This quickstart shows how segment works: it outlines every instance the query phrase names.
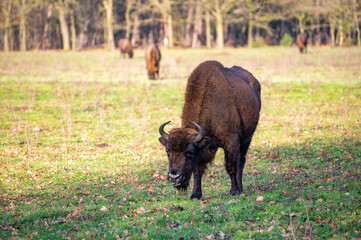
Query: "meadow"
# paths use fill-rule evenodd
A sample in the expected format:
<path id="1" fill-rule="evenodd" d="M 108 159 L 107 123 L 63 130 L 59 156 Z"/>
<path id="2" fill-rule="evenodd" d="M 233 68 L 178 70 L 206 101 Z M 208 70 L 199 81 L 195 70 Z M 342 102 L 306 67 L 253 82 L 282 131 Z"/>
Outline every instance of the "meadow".
<path id="1" fill-rule="evenodd" d="M 62 52 L 52 51 L 40 52 L 0 53 L 0 176 L 1 212 L 0 239 L 266 239 L 361 239 L 361 233 L 361 140 L 361 48 L 310 48 L 308 54 L 301 55 L 295 47 L 285 47 L 249 49 L 242 48 L 217 50 L 162 49 L 160 80 L 152 81 L 147 79 L 143 50 L 136 50 L 134 59 L 121 59 L 119 52 L 98 51 Z M 227 67 L 238 65 L 250 71 L 262 84 L 262 107 L 260 121 L 248 153 L 244 173 L 244 195 L 229 196 L 230 181 L 223 165 L 223 151 L 219 150 L 213 163 L 208 169 L 203 180 L 203 200 L 188 200 L 191 189 L 184 193 L 176 191 L 166 180 L 168 165 L 166 153 L 158 140 L 160 123 L 172 120 L 166 130 L 180 125 L 180 117 L 187 78 L 195 67 L 204 60 L 217 60 Z"/>

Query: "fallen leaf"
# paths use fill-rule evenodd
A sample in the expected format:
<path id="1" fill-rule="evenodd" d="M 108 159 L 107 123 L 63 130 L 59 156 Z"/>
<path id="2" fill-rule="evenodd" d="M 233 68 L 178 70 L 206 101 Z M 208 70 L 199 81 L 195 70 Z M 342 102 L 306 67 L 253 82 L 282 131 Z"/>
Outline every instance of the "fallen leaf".
<path id="1" fill-rule="evenodd" d="M 274 226 L 272 224 L 267 230 L 267 232 L 271 232 L 273 230 Z"/>
<path id="2" fill-rule="evenodd" d="M 239 201 L 236 199 L 230 199 L 232 200 L 228 201 L 228 204 L 234 203 L 238 203 Z"/>
<path id="3" fill-rule="evenodd" d="M 79 208 L 75 208 L 73 212 L 72 212 L 67 215 L 67 219 L 71 220 L 79 218 L 79 217 L 78 213 L 79 215 L 80 210 Z"/>
<path id="4" fill-rule="evenodd" d="M 141 207 L 141 208 L 133 210 L 133 213 L 138 214 L 148 213 L 152 211 L 149 210 L 145 210 L 145 208 Z"/>
<path id="5" fill-rule="evenodd" d="M 100 209 L 100 211 L 108 211 L 107 207 L 106 206 L 102 206 Z"/>

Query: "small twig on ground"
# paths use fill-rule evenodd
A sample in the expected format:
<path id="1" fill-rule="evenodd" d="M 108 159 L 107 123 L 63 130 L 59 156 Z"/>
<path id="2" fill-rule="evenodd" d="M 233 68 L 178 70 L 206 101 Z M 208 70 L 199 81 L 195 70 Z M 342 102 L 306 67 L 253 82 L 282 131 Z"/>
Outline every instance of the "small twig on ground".
<path id="1" fill-rule="evenodd" d="M 290 226 L 293 239 L 296 240 L 296 238 L 294 230 L 293 222 L 290 209 L 289 207 L 289 214 Z"/>

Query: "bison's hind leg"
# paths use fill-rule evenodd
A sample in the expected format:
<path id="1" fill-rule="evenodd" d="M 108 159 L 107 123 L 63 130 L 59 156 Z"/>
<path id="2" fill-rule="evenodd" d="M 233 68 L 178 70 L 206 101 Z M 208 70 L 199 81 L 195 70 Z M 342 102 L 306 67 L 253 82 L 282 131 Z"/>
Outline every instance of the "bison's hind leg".
<path id="1" fill-rule="evenodd" d="M 240 177 L 241 171 L 240 173 L 240 168 L 241 156 L 240 151 L 238 147 L 233 147 L 235 148 L 228 149 L 224 149 L 225 157 L 225 167 L 230 177 L 231 181 L 231 185 L 230 194 L 233 195 L 237 195 L 242 193 L 242 186 Z"/>
<path id="2" fill-rule="evenodd" d="M 230 194 L 233 195 L 237 195 L 242 193 L 243 191 L 243 186 L 242 179 L 243 171 L 246 160 L 246 154 L 248 150 L 250 143 L 250 141 L 240 146 L 234 146 L 233 148 L 229 149 L 225 149 L 225 165 L 227 172 L 229 175 L 231 179 L 231 185 Z"/>

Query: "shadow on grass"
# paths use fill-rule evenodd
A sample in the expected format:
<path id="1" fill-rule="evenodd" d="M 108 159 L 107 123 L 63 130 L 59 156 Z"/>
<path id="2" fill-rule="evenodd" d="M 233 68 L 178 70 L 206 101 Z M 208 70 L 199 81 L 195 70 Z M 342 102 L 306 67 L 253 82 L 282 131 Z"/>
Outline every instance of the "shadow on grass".
<path id="1" fill-rule="evenodd" d="M 250 149 L 244 173 L 244 184 L 245 194 L 234 197 L 228 195 L 229 185 L 229 178 L 223 167 L 223 156 L 210 166 L 203 181 L 203 192 L 204 198 L 200 201 L 188 201 L 190 192 L 178 193 L 165 182 L 165 173 L 147 169 L 135 169 L 131 173 L 118 175 L 106 174 L 76 178 L 64 178 L 59 182 L 30 187 L 18 194 L 14 192 L 9 193 L 1 192 L 4 204 L 0 238 L 20 237 L 49 238 L 55 239 L 64 238 L 116 238 L 121 237 L 150 238 L 174 238 L 174 232 L 186 238 L 200 238 L 208 236 L 211 231 L 216 237 L 222 232 L 225 236 L 244 237 L 243 232 L 248 231 L 254 237 L 290 237 L 293 232 L 299 237 L 309 237 L 316 236 L 331 237 L 336 236 L 361 237 L 357 228 L 360 222 L 359 207 L 361 203 L 360 181 L 361 155 L 359 149 L 361 144 L 358 138 L 347 138 L 332 140 L 312 139 L 297 145 L 272 148 L 257 146 Z M 218 230 L 211 229 L 215 223 Z"/>

